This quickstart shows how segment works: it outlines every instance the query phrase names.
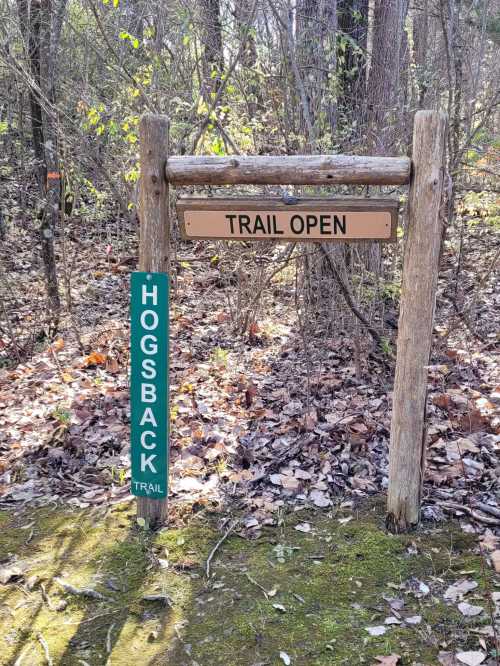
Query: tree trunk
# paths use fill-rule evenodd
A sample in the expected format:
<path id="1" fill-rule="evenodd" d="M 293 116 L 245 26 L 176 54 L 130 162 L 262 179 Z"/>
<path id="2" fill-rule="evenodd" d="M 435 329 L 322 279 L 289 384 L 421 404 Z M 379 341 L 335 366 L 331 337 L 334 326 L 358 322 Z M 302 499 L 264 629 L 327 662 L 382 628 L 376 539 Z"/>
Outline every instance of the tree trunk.
<path id="1" fill-rule="evenodd" d="M 367 94 L 368 104 L 367 115 L 368 133 L 368 154 L 375 155 L 390 155 L 396 150 L 398 120 L 400 116 L 399 100 L 401 73 L 403 34 L 404 23 L 408 7 L 408 0 L 376 0 L 374 9 L 373 26 L 373 38 L 370 69 Z"/>
<path id="2" fill-rule="evenodd" d="M 368 103 L 367 114 L 367 142 L 366 149 L 368 155 L 391 155 L 397 152 L 398 129 L 400 124 L 402 100 L 401 95 L 401 75 L 403 35 L 404 23 L 408 7 L 408 0 L 375 0 L 373 22 L 371 62 L 368 81 L 367 98 Z M 372 244 L 367 250 L 367 269 L 375 273 L 380 273 L 382 256 L 380 244 Z"/>
<path id="3" fill-rule="evenodd" d="M 337 104 L 336 100 L 337 88 L 336 72 L 337 66 L 336 40 L 337 32 L 337 2 L 324 2 L 324 0 L 300 0 L 296 9 L 296 34 L 295 38 L 297 63 L 305 92 L 305 99 L 301 107 L 301 123 L 304 132 L 307 128 L 306 112 L 309 113 L 311 123 L 317 136 L 329 131 L 334 134 L 336 130 L 337 120 Z"/>
<path id="4" fill-rule="evenodd" d="M 211 102 L 211 95 L 216 93 L 220 86 L 221 82 L 221 78 L 224 68 L 224 63 L 222 43 L 222 30 L 220 18 L 220 5 L 219 0 L 202 0 L 201 5 L 202 39 L 204 50 L 202 65 L 203 73 L 203 85 L 202 94 L 207 102 Z"/>
<path id="5" fill-rule="evenodd" d="M 248 88 L 248 95 L 247 102 L 249 119 L 252 119 L 256 112 L 258 107 L 263 108 L 263 101 L 258 80 L 257 74 L 254 70 L 257 63 L 257 53 L 255 36 L 252 30 L 253 29 L 254 17 L 253 4 L 251 0 L 239 0 L 235 5 L 235 19 L 239 41 L 242 46 L 241 61 L 241 65 L 246 69 L 245 76 Z"/>
<path id="6" fill-rule="evenodd" d="M 27 46 L 27 54 L 30 70 L 34 83 L 30 90 L 30 103 L 32 122 L 33 145 L 37 167 L 37 175 L 40 191 L 45 203 L 41 216 L 40 232 L 41 254 L 44 267 L 48 306 L 48 316 L 47 320 L 49 335 L 54 335 L 59 324 L 60 303 L 54 243 L 54 236 L 58 221 L 61 202 L 61 175 L 59 170 L 56 97 L 55 90 L 57 71 L 57 53 L 67 0 L 61 0 L 54 11 L 51 0 L 42 0 L 30 3 L 26 0 L 18 0 L 18 11 L 21 30 Z"/>
<path id="7" fill-rule="evenodd" d="M 366 113 L 365 103 L 366 77 L 366 59 L 368 20 L 368 0 L 338 0 L 338 26 L 339 30 L 338 51 L 339 103 L 339 120 L 353 137 L 354 141 L 359 140 Z"/>

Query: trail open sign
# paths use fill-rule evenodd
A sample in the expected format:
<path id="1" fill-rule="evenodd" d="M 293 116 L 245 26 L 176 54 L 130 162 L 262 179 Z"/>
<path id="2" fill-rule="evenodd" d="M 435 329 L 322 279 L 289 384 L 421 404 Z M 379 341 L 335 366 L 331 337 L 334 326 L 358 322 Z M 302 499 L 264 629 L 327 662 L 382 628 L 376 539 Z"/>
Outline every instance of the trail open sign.
<path id="1" fill-rule="evenodd" d="M 132 470 L 132 491 L 134 495 L 158 499 L 168 497 L 168 428 L 169 424 L 168 403 L 168 356 L 169 334 L 169 279 L 166 273 L 156 273 L 136 272 L 131 275 L 131 448 Z"/>
<path id="2" fill-rule="evenodd" d="M 398 215 L 398 201 L 394 199 L 350 198 L 301 198 L 291 205 L 278 198 L 212 198 L 180 198 L 176 204 L 184 238 L 191 239 L 213 238 L 244 241 L 272 239 L 286 241 L 341 241 L 376 240 L 389 242 L 395 240 Z"/>

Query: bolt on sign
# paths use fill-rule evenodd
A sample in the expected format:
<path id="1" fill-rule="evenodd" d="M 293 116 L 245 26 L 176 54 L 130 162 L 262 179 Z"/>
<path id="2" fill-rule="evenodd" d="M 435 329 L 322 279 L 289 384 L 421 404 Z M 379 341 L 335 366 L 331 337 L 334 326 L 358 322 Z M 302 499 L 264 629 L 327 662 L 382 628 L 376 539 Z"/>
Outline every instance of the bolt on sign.
<path id="1" fill-rule="evenodd" d="M 375 240 L 389 242 L 395 242 L 398 216 L 398 201 L 394 199 L 346 198 L 334 198 L 296 199 L 291 205 L 279 198 L 180 198 L 176 204 L 183 237 L 187 239 L 261 240 L 272 239 L 287 241 L 343 241 Z"/>
<path id="2" fill-rule="evenodd" d="M 168 431 L 169 423 L 168 400 L 169 297 L 169 279 L 166 273 L 135 272 L 131 276 L 131 431 L 132 491 L 134 495 L 157 499 L 166 498 L 168 493 Z"/>

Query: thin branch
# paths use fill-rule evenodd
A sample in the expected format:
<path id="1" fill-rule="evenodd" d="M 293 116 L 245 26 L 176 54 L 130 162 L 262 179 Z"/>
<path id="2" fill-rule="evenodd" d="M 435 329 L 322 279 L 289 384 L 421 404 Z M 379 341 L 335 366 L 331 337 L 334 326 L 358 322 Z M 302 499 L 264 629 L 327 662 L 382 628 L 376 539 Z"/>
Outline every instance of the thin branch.
<path id="1" fill-rule="evenodd" d="M 337 283 L 344 298 L 346 303 L 353 313 L 363 325 L 370 334 L 376 343 L 380 346 L 382 345 L 382 336 L 373 328 L 368 320 L 360 310 L 358 305 L 356 304 L 347 284 L 344 281 L 340 273 L 334 263 L 328 251 L 323 243 L 319 246 L 326 259 L 333 276 Z"/>
<path id="2" fill-rule="evenodd" d="M 206 577 L 210 579 L 210 565 L 213 558 L 215 554 L 223 543 L 233 531 L 239 522 L 238 518 L 232 523 L 221 538 L 216 544 L 210 553 L 207 559 L 206 564 Z"/>

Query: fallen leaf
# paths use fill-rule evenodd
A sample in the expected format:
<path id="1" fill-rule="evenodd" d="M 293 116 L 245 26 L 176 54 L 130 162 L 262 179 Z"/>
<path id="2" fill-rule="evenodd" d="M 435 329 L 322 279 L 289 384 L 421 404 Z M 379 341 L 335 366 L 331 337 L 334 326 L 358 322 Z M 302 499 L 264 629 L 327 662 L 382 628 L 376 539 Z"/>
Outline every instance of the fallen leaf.
<path id="1" fill-rule="evenodd" d="M 446 394 L 439 394 L 434 396 L 432 400 L 433 404 L 434 404 L 442 409 L 449 409 L 451 405 L 451 396 L 450 396 Z"/>
<path id="2" fill-rule="evenodd" d="M 296 525 L 294 529 L 301 532 L 307 533 L 311 531 L 311 527 L 309 523 L 300 523 Z"/>
<path id="3" fill-rule="evenodd" d="M 458 608 L 462 615 L 469 617 L 473 617 L 478 615 L 482 613 L 484 609 L 480 606 L 475 606 L 470 604 L 466 602 L 462 602 L 458 604 Z"/>
<path id="4" fill-rule="evenodd" d="M 64 347 L 64 340 L 61 338 L 57 338 L 51 346 L 51 349 L 54 351 L 61 351 Z"/>
<path id="5" fill-rule="evenodd" d="M 377 626 L 367 627 L 365 629 L 370 635 L 371 636 L 378 636 L 382 635 L 386 633 L 387 629 L 385 626 L 381 625 Z"/>
<path id="6" fill-rule="evenodd" d="M 310 480 L 311 478 L 311 473 L 300 468 L 296 468 L 294 474 L 295 478 L 305 480 Z"/>
<path id="7" fill-rule="evenodd" d="M 83 364 L 84 367 L 88 367 L 105 364 L 107 359 L 107 355 L 93 351 L 84 359 Z"/>
<path id="8" fill-rule="evenodd" d="M 390 625 L 397 624 L 401 624 L 401 620 L 394 616 L 388 616 L 390 617 L 386 617 L 384 621 L 384 624 Z"/>
<path id="9" fill-rule="evenodd" d="M 310 492 L 309 497 L 313 502 L 315 506 L 322 508 L 330 506 L 331 500 L 320 490 L 315 489 Z"/>
<path id="10" fill-rule="evenodd" d="M 284 489 L 289 490 L 298 490 L 300 486 L 300 484 L 299 480 L 291 476 L 283 475 L 282 474 L 281 484 Z"/>
<path id="11" fill-rule="evenodd" d="M 273 605 L 272 603 L 273 608 L 283 613 L 287 612 L 286 611 L 286 609 L 284 605 L 278 603 L 274 603 Z"/>
<path id="12" fill-rule="evenodd" d="M 465 594 L 474 589 L 478 587 L 478 583 L 474 581 L 466 579 L 455 583 L 448 587 L 444 594 L 444 599 L 450 600 L 454 602 L 462 598 Z"/>
<path id="13" fill-rule="evenodd" d="M 405 622 L 408 624 L 413 625 L 420 624 L 421 620 L 422 620 L 422 616 L 418 615 L 414 615 L 416 616 L 407 617 L 405 618 Z"/>
<path id="14" fill-rule="evenodd" d="M 282 651 L 280 651 L 279 655 L 285 666 L 290 666 L 291 662 L 291 660 L 289 656 L 286 652 Z"/>
<path id="15" fill-rule="evenodd" d="M 400 659 L 400 655 L 396 654 L 393 654 L 385 656 L 375 656 L 379 663 L 373 666 L 397 666 Z"/>
<path id="16" fill-rule="evenodd" d="M 490 555 L 491 560 L 494 568 L 497 573 L 500 573 L 500 550 L 494 550 Z"/>
<path id="17" fill-rule="evenodd" d="M 456 656 L 458 660 L 461 664 L 466 664 L 466 666 L 478 666 L 486 659 L 486 654 L 482 652 L 478 651 L 467 651 L 465 652 L 457 653 Z"/>
<path id="18" fill-rule="evenodd" d="M 282 410 L 284 414 L 288 415 L 289 416 L 293 416 L 298 414 L 302 411 L 303 407 L 302 403 L 298 401 L 294 402 L 291 402 L 284 406 Z"/>
<path id="19" fill-rule="evenodd" d="M 64 383 L 71 383 L 77 381 L 72 375 L 66 372 L 63 372 L 61 376 L 62 379 Z"/>
<path id="20" fill-rule="evenodd" d="M 440 652 L 438 655 L 438 659 L 439 663 L 443 666 L 459 666 L 459 662 L 457 660 L 455 656 L 452 652 Z"/>

